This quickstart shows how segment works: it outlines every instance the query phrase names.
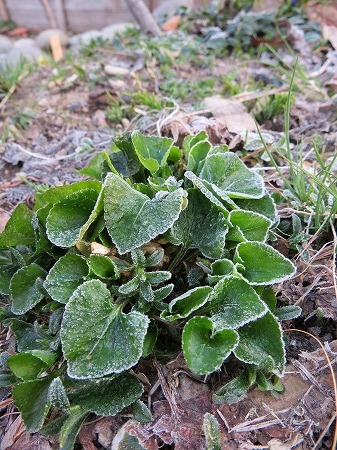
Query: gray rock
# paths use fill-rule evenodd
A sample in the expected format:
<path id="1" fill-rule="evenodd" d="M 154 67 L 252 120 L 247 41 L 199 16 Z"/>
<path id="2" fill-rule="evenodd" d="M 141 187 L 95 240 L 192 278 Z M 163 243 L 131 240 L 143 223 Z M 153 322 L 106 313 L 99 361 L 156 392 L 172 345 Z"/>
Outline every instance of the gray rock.
<path id="1" fill-rule="evenodd" d="M 8 54 L 2 53 L 0 55 L 0 71 L 5 71 L 7 67 L 8 64 L 7 55 Z"/>
<path id="2" fill-rule="evenodd" d="M 120 33 L 124 32 L 127 28 L 138 28 L 136 24 L 131 22 L 127 22 L 123 23 L 113 24 L 105 27 L 101 30 L 101 34 L 103 39 L 107 39 L 109 40 L 114 38 L 116 34 L 116 33 Z"/>
<path id="3" fill-rule="evenodd" d="M 6 36 L 0 35 L 0 55 L 1 53 L 5 53 L 7 52 L 11 49 L 13 45 L 11 40 Z"/>
<path id="4" fill-rule="evenodd" d="M 36 46 L 35 42 L 33 39 L 29 38 L 23 38 L 14 42 L 13 47 L 14 48 L 26 48 L 30 46 Z"/>
<path id="5" fill-rule="evenodd" d="M 69 39 L 66 33 L 59 29 L 46 29 L 37 35 L 35 39 L 36 44 L 39 48 L 48 50 L 49 48 L 50 50 L 50 41 L 51 37 L 55 35 L 59 37 L 62 46 L 65 47 L 68 45 Z"/>
<path id="6" fill-rule="evenodd" d="M 7 56 L 7 60 L 8 66 L 13 67 L 19 63 L 19 62 L 25 60 L 30 61 L 34 61 L 42 54 L 41 49 L 34 45 L 26 45 L 28 46 L 14 47 L 8 52 Z"/>
<path id="7" fill-rule="evenodd" d="M 156 21 L 160 21 L 165 18 L 167 17 L 168 18 L 174 16 L 176 12 L 180 7 L 193 8 L 194 4 L 193 5 L 193 0 L 164 0 L 158 7 L 154 9 L 152 13 Z"/>
<path id="8" fill-rule="evenodd" d="M 76 47 L 90 44 L 91 41 L 96 40 L 99 38 L 102 38 L 102 35 L 100 31 L 96 30 L 89 30 L 89 31 L 76 35 L 72 36 L 69 40 L 70 45 Z"/>

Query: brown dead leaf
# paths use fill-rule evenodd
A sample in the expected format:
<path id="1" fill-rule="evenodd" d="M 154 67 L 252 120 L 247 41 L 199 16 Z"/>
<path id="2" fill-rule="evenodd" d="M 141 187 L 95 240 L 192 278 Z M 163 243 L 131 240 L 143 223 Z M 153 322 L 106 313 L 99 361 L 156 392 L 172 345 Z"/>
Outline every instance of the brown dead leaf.
<path id="1" fill-rule="evenodd" d="M 211 112 L 214 117 L 226 125 L 230 133 L 239 133 L 247 131 L 256 131 L 256 125 L 253 118 L 246 110 L 243 104 L 233 100 L 224 98 L 217 95 L 216 96 L 208 97 L 204 99 L 205 108 Z"/>
<path id="2" fill-rule="evenodd" d="M 0 231 L 1 233 L 4 229 L 10 217 L 10 214 L 6 211 L 2 209 L 0 209 Z"/>
<path id="3" fill-rule="evenodd" d="M 178 15 L 177 15 L 170 18 L 163 24 L 161 28 L 162 30 L 167 32 L 171 31 L 175 31 L 178 29 L 181 22 L 181 17 Z"/>
<path id="4" fill-rule="evenodd" d="M 3 434 L 1 442 L 0 450 L 53 450 L 51 442 L 46 438 L 40 435 L 36 434 L 31 434 L 26 431 L 24 424 L 20 415 L 13 420 L 13 421 L 9 423 Z"/>
<path id="5" fill-rule="evenodd" d="M 309 1 L 306 8 L 309 20 L 317 21 L 321 24 L 323 37 L 330 41 L 331 45 L 337 50 L 337 4 L 326 4 L 319 2 Z"/>

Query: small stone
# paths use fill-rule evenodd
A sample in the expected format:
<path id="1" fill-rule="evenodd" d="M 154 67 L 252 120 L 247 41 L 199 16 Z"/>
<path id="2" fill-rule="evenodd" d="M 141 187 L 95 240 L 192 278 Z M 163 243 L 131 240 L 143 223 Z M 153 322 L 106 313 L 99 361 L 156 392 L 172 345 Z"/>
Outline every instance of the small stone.
<path id="1" fill-rule="evenodd" d="M 62 46 L 65 47 L 68 45 L 69 39 L 66 33 L 59 29 L 46 29 L 37 35 L 35 39 L 36 44 L 39 48 L 49 50 L 50 48 L 50 41 L 52 36 L 56 36 L 58 37 L 60 41 Z"/>
<path id="2" fill-rule="evenodd" d="M 27 45 L 27 47 L 21 46 L 23 47 L 14 47 L 8 52 L 7 57 L 7 62 L 10 67 L 13 67 L 23 60 L 32 61 L 37 60 L 37 58 L 41 55 L 41 51 L 38 47 L 34 46 Z"/>
<path id="3" fill-rule="evenodd" d="M 81 46 L 90 44 L 90 42 L 96 40 L 103 37 L 100 31 L 96 30 L 89 30 L 87 32 L 72 36 L 69 40 L 70 45 L 73 46 Z"/>
<path id="4" fill-rule="evenodd" d="M 3 54 L 0 54 L 0 70 L 4 71 L 5 70 L 6 70 L 8 63 L 8 59 L 6 54 L 5 53 L 1 53 Z"/>
<path id="5" fill-rule="evenodd" d="M 126 23 L 122 23 L 114 24 L 104 27 L 101 31 L 102 38 L 110 40 L 114 38 L 117 33 L 122 33 L 128 28 L 137 28 L 137 25 L 131 22 L 124 22 Z"/>
<path id="6" fill-rule="evenodd" d="M 125 82 L 125 81 L 117 79 L 108 79 L 108 82 L 111 87 L 112 88 L 116 91 L 120 91 L 125 90 L 127 89 L 127 85 Z"/>
<path id="7" fill-rule="evenodd" d="M 16 48 L 23 48 L 32 47 L 30 46 L 36 47 L 35 41 L 33 39 L 29 38 L 23 38 L 14 42 L 13 47 Z"/>
<path id="8" fill-rule="evenodd" d="M 12 47 L 13 45 L 11 40 L 6 36 L 0 35 L 0 54 L 8 52 Z"/>
<path id="9" fill-rule="evenodd" d="M 105 73 L 109 75 L 127 75 L 130 73 L 130 69 L 124 67 L 111 65 L 106 65 L 104 68 Z"/>
<path id="10" fill-rule="evenodd" d="M 193 2 L 194 4 L 193 0 L 164 0 L 158 7 L 154 9 L 153 13 L 152 13 L 156 21 L 161 21 L 163 19 L 171 17 L 175 15 L 176 15 L 177 10 L 181 7 L 192 8 L 194 7 Z"/>

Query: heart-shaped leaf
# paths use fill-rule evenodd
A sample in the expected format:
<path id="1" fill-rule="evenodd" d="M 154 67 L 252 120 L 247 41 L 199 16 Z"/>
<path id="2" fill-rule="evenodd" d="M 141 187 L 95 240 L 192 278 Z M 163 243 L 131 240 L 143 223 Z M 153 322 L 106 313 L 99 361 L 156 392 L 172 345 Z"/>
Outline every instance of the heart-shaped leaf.
<path id="1" fill-rule="evenodd" d="M 254 290 L 247 282 L 239 278 L 230 277 L 224 278 L 213 288 L 207 299 L 207 310 L 210 311 L 212 321 L 216 329 L 236 329 L 264 315 L 267 311 L 267 307 Z"/>
<path id="2" fill-rule="evenodd" d="M 201 375 L 208 374 L 219 369 L 225 360 L 236 347 L 238 343 L 238 335 L 236 331 L 232 330 L 227 330 L 215 331 L 214 325 L 211 319 L 201 316 L 197 316 L 188 321 L 184 328 L 182 336 L 182 344 L 184 357 L 190 369 L 195 373 Z"/>
<path id="3" fill-rule="evenodd" d="M 180 188 L 173 192 L 159 192 L 154 199 L 150 199 L 145 195 L 135 190 L 127 183 L 118 176 L 114 174 L 109 174 L 106 179 L 105 184 L 105 194 L 104 203 L 106 226 L 113 242 L 121 255 L 148 242 L 152 239 L 168 230 L 178 218 L 181 211 L 186 194 L 184 190 Z"/>
<path id="4" fill-rule="evenodd" d="M 188 317 L 193 311 L 195 311 L 205 304 L 208 296 L 212 290 L 212 288 L 208 286 L 199 287 L 192 289 L 177 297 L 173 301 L 168 304 L 168 310 L 163 311 L 161 315 L 162 318 L 170 322 L 179 319 Z"/>
<path id="5" fill-rule="evenodd" d="M 19 204 L 15 209 L 12 214 L 6 225 L 4 231 L 0 235 L 0 248 L 22 245 L 30 246 L 34 245 L 35 241 L 35 235 L 34 230 L 32 225 L 33 213 L 27 206 L 23 204 Z"/>
<path id="6" fill-rule="evenodd" d="M 121 305 L 113 303 L 109 291 L 101 281 L 91 280 L 79 286 L 66 305 L 61 330 L 61 338 L 64 354 L 68 362 L 68 373 L 70 377 L 78 379 L 95 378 L 114 373 L 119 373 L 130 368 L 137 363 L 142 353 L 144 340 L 150 320 L 146 316 L 138 312 L 131 312 L 125 315 L 121 310 Z"/>
<path id="7" fill-rule="evenodd" d="M 139 131 L 134 131 L 132 134 L 132 140 L 135 150 L 140 161 L 145 168 L 149 170 L 152 174 L 156 173 L 159 169 L 161 167 L 165 164 L 173 144 L 173 139 L 165 137 L 164 138 L 155 136 L 146 136 L 142 135 Z"/>
<path id="8" fill-rule="evenodd" d="M 7 361 L 8 365 L 11 370 L 16 376 L 24 381 L 32 380 L 45 371 L 54 364 L 58 357 L 57 353 L 53 352 L 49 350 L 33 350 L 29 352 L 24 352 L 13 355 L 9 357 Z"/>
<path id="9" fill-rule="evenodd" d="M 263 178 L 255 172 L 247 168 L 237 155 L 231 152 L 221 153 L 212 154 L 206 157 L 203 167 L 199 175 L 201 179 L 211 183 L 213 190 L 221 197 L 225 193 L 224 201 L 227 197 L 234 198 L 261 198 L 265 193 Z"/>
<path id="10" fill-rule="evenodd" d="M 23 314 L 27 312 L 43 299 L 44 295 L 42 285 L 44 279 L 47 273 L 44 269 L 35 263 L 29 265 L 18 270 L 12 277 L 10 285 L 10 292 L 12 303 L 12 311 L 16 314 Z"/>
<path id="11" fill-rule="evenodd" d="M 67 302 L 77 287 L 84 282 L 85 277 L 89 274 L 89 268 L 87 262 L 82 256 L 74 254 L 66 254 L 57 261 L 50 271 L 44 283 L 44 286 L 50 296 L 55 300 L 61 303 L 67 303 Z"/>
<path id="12" fill-rule="evenodd" d="M 187 248 L 197 248 L 202 252 L 205 257 L 214 258 L 219 258 L 222 254 L 224 249 L 226 236 L 228 229 L 227 222 L 222 212 L 197 189 L 188 189 L 188 206 L 180 215 L 178 220 L 174 223 L 170 232 L 170 241 L 177 245 L 183 245 Z"/>
<path id="13" fill-rule="evenodd" d="M 262 215 L 266 217 L 274 223 L 278 221 L 278 217 L 275 203 L 272 197 L 268 193 L 262 197 L 258 199 L 236 199 L 235 202 L 239 208 L 245 210 L 255 212 Z"/>
<path id="14" fill-rule="evenodd" d="M 91 271 L 93 275 L 103 279 L 108 279 L 112 280 L 117 279 L 119 275 L 119 271 L 117 266 L 112 259 L 107 256 L 101 255 L 91 255 L 88 261 L 89 266 Z"/>
<path id="15" fill-rule="evenodd" d="M 266 315 L 252 322 L 245 325 L 238 330 L 240 338 L 239 343 L 234 352 L 237 358 L 246 363 L 255 365 L 262 369 L 282 377 L 285 363 L 285 354 L 284 343 L 282 337 L 282 330 L 277 320 L 271 313 L 267 313 Z"/>
<path id="16" fill-rule="evenodd" d="M 296 270 L 295 266 L 279 252 L 267 244 L 260 242 L 244 242 L 246 243 L 241 243 L 237 246 L 234 261 L 243 265 L 244 269 L 241 273 L 244 278 L 250 283 L 256 285 L 265 285 L 277 283 L 286 280 L 295 274 Z"/>

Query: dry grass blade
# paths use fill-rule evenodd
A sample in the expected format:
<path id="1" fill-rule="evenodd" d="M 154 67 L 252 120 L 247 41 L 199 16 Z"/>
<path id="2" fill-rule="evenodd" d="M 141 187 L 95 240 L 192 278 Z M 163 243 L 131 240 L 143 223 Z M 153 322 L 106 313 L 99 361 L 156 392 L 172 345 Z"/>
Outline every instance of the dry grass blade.
<path id="1" fill-rule="evenodd" d="M 27 70 L 23 70 L 21 74 L 18 77 L 16 81 L 11 87 L 0 103 L 0 110 L 4 107 L 7 102 L 15 91 L 18 85 L 29 73 Z"/>

